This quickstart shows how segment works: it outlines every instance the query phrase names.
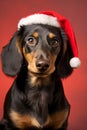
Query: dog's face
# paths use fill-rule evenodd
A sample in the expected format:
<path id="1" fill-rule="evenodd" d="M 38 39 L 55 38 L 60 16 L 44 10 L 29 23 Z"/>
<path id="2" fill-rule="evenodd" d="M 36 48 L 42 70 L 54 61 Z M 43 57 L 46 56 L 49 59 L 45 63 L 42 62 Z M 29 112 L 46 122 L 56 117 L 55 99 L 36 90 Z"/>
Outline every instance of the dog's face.
<path id="1" fill-rule="evenodd" d="M 60 33 L 60 29 L 51 27 L 51 26 L 34 25 L 30 25 L 26 27 L 24 33 L 23 31 L 21 45 L 23 49 L 23 54 L 27 62 L 28 66 L 28 71 L 38 76 L 44 76 L 49 75 L 54 72 L 55 68 L 55 63 L 62 46 L 62 38 Z"/>
<path id="2" fill-rule="evenodd" d="M 29 72 L 37 76 L 47 76 L 51 74 L 55 71 L 59 74 L 57 75 L 60 77 L 65 77 L 72 73 L 72 69 L 69 64 L 69 61 L 72 56 L 72 52 L 69 45 L 66 35 L 62 29 L 60 28 L 55 27 L 47 25 L 37 24 L 35 24 L 33 25 L 22 26 L 19 31 L 16 32 L 8 45 L 5 46 L 2 52 L 2 61 L 3 71 L 8 75 L 14 76 L 15 75 L 20 72 L 20 68 L 22 68 L 23 62 L 25 60 L 27 64 L 28 72 Z"/>

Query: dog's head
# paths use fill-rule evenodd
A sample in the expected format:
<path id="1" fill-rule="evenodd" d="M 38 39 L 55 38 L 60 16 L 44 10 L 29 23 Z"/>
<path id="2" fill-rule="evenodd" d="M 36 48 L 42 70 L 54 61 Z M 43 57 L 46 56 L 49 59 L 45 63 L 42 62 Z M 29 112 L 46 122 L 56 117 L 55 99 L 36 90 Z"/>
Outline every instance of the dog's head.
<path id="1" fill-rule="evenodd" d="M 65 77 L 72 73 L 72 69 L 69 64 L 69 61 L 73 54 L 68 42 L 69 42 L 67 37 L 63 29 L 47 25 L 37 24 L 32 25 L 22 26 L 19 31 L 16 32 L 11 40 L 9 44 L 4 47 L 2 53 L 2 61 L 3 71 L 8 75 L 14 76 L 15 75 L 19 72 L 22 67 L 24 59 L 25 59 L 28 70 L 30 72 L 41 76 L 48 75 L 52 74 L 54 71 L 58 71 L 57 72 L 60 77 Z"/>
<path id="2" fill-rule="evenodd" d="M 52 12 L 42 12 L 45 14 L 35 14 L 25 18 L 21 19 L 18 24 L 18 30 L 14 35 L 9 44 L 3 48 L 2 55 L 2 61 L 3 71 L 7 74 L 13 76 L 19 73 L 21 68 L 27 65 L 28 72 L 32 73 L 32 74 L 40 76 L 44 76 L 52 74 L 54 72 L 56 72 L 60 78 L 66 77 L 72 73 L 73 67 L 78 67 L 80 64 L 80 60 L 76 57 L 78 57 L 76 44 L 74 35 L 71 27 L 68 21 L 62 16 L 61 15 L 51 11 Z M 26 65 L 24 64 L 25 62 L 26 64 Z M 47 15 L 49 14 L 50 16 Z"/>

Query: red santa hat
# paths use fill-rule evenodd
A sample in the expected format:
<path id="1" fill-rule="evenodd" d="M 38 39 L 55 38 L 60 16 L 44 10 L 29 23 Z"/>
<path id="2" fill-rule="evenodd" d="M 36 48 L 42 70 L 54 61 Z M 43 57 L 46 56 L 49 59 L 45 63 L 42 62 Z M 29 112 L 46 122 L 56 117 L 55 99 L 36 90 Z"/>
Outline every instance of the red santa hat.
<path id="1" fill-rule="evenodd" d="M 27 17 L 21 19 L 18 24 L 18 30 L 20 30 L 20 27 L 24 25 L 38 24 L 42 24 L 47 25 L 45 24 L 50 25 L 56 27 L 61 27 L 65 32 L 69 40 L 70 45 L 72 49 L 73 55 L 73 56 L 70 60 L 70 65 L 72 68 L 76 68 L 80 66 L 81 62 L 79 58 L 78 57 L 78 51 L 77 44 L 75 38 L 74 33 L 70 24 L 68 20 L 63 16 L 58 13 L 57 13 L 53 11 L 46 11 L 42 12 L 36 13 L 35 14 L 27 16 Z"/>

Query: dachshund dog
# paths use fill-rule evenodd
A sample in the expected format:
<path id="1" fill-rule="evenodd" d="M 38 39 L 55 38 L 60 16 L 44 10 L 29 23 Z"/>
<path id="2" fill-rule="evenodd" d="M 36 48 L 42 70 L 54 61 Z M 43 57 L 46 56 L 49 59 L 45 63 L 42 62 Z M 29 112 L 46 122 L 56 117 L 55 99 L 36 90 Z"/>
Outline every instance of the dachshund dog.
<path id="1" fill-rule="evenodd" d="M 67 130 L 69 113 L 70 113 L 70 105 L 67 100 L 65 96 L 61 80 L 61 78 L 65 78 L 71 74 L 73 70 L 74 69 L 70 67 L 69 62 L 70 59 L 73 55 L 68 39 L 64 30 L 59 27 L 54 27 L 49 25 L 37 24 L 33 24 L 31 25 L 25 25 L 20 28 L 14 35 L 10 41 L 8 45 L 7 45 L 3 48 L 1 56 L 2 60 L 2 68 L 5 74 L 9 75 L 10 76 L 15 76 L 16 74 L 16 78 L 12 86 L 8 92 L 6 96 L 5 102 L 4 105 L 4 113 L 3 118 L 0 123 L 0 130 L 48 130 L 46 129 L 55 130 Z"/>

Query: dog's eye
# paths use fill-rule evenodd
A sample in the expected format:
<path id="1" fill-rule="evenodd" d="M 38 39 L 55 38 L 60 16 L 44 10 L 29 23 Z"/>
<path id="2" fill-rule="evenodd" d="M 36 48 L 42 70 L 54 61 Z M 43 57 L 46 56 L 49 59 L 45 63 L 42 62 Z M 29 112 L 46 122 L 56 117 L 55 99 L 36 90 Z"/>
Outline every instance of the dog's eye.
<path id="1" fill-rule="evenodd" d="M 31 37 L 33 36 L 29 37 L 26 43 L 30 46 L 35 46 L 37 44 L 37 40 L 33 37 Z"/>
<path id="2" fill-rule="evenodd" d="M 60 47 L 61 40 L 59 39 L 54 38 L 50 40 L 49 44 L 53 47 Z"/>

